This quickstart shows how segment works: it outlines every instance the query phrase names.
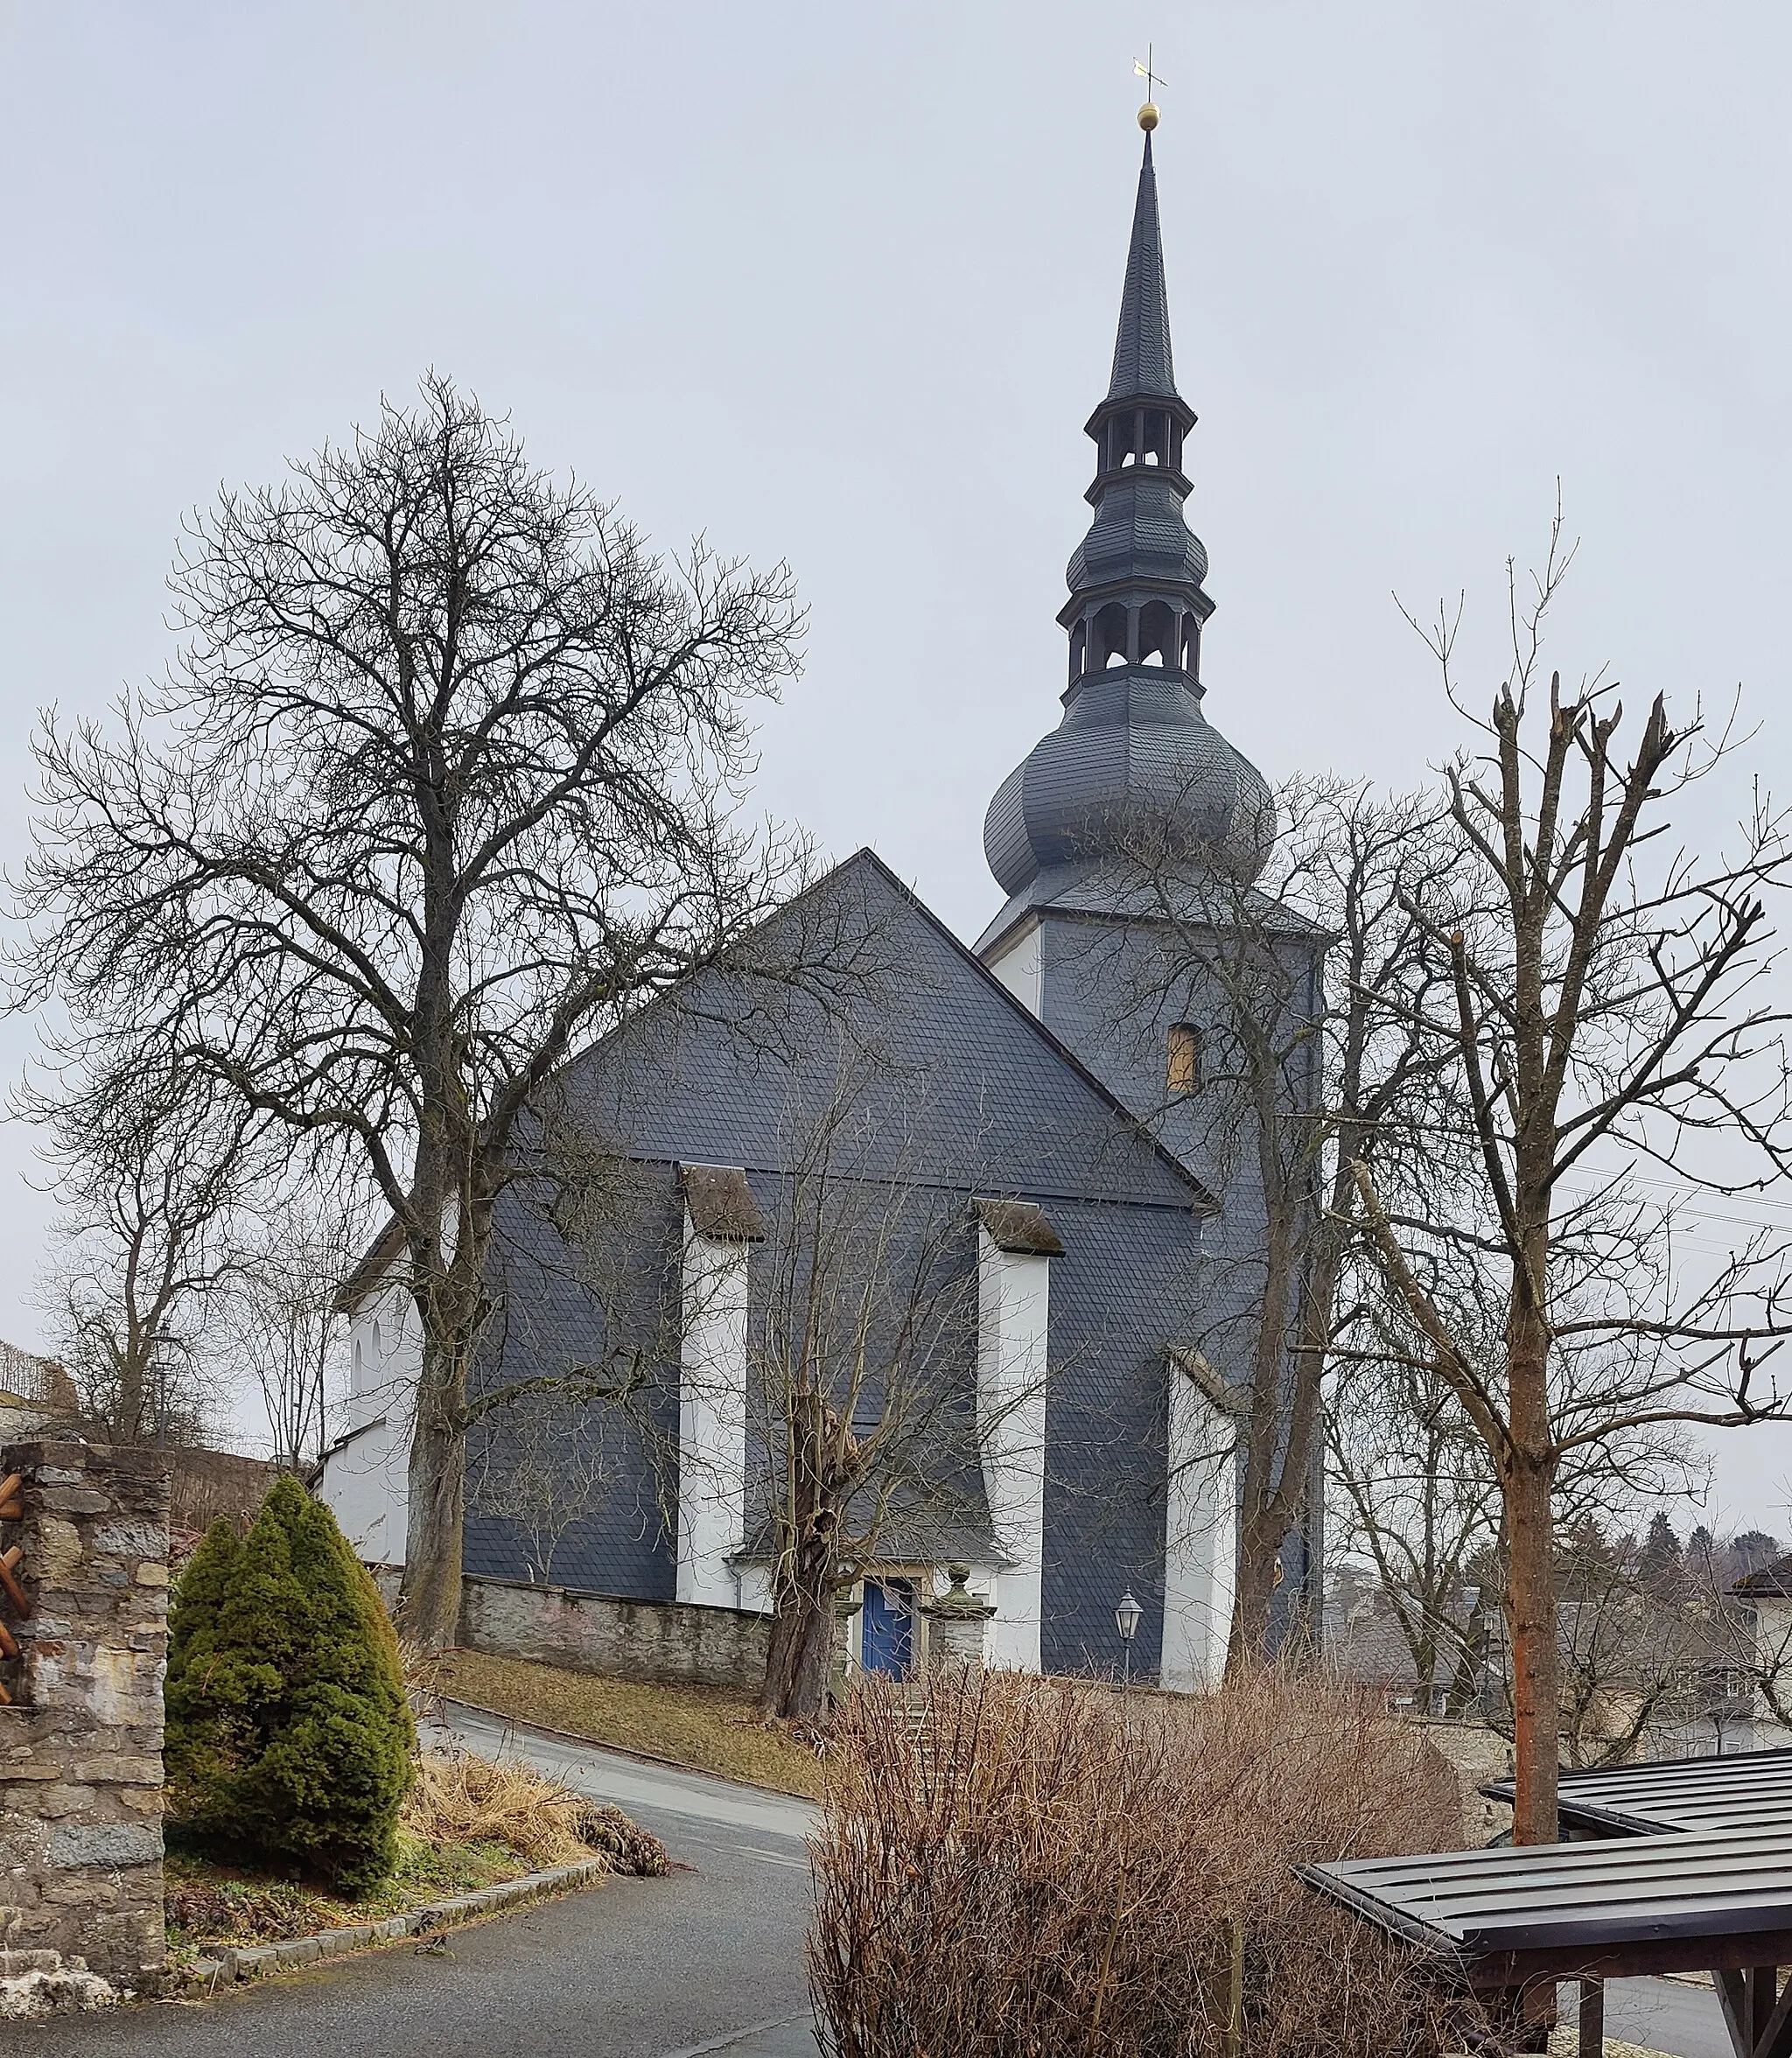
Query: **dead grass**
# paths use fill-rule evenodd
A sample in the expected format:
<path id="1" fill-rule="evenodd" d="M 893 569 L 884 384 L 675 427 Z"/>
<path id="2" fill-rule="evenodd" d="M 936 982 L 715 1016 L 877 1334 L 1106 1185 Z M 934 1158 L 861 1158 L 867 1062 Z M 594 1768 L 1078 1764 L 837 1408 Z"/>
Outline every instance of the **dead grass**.
<path id="1" fill-rule="evenodd" d="M 664 1845 L 613 1806 L 600 1803 L 514 1758 L 495 1760 L 458 1749 L 424 1753 L 405 1810 L 404 1827 L 426 1843 L 437 1847 L 501 1845 L 537 1871 L 602 1856 L 613 1872 L 638 1877 L 662 1877 L 670 1868 Z"/>
<path id="2" fill-rule="evenodd" d="M 1228 2021 L 1251 2058 L 1421 2058 L 1452 2042 L 1453 2001 L 1436 1967 L 1299 1884 L 1290 1867 L 1304 1861 L 1446 1847 L 1460 1838 L 1456 1780 L 1421 1734 L 1381 1713 L 1371 1697 L 1322 1681 L 1274 1673 L 1206 1698 L 1118 1697 L 1105 1687 L 1004 1674 L 947 1674 L 900 1697 L 866 1681 L 844 1719 L 816 1854 L 817 1909 L 809 1950 L 812 1995 L 836 2058 L 1207 2058 L 1228 2048 Z"/>
<path id="3" fill-rule="evenodd" d="M 819 1799 L 822 1785 L 822 1767 L 813 1747 L 795 1736 L 762 1722 L 752 1696 L 720 1689 L 690 1685 L 660 1685 L 606 1678 L 540 1663 L 456 1651 L 440 1659 L 433 1683 L 435 1690 L 521 1720 L 557 1729 L 597 1743 L 669 1760 L 688 1768 L 792 1795 Z"/>
<path id="4" fill-rule="evenodd" d="M 300 1879 L 272 1875 L 174 1848 L 167 1864 L 166 1918 L 170 1941 L 176 1948 L 239 1945 L 287 1940 L 375 1920 L 558 1866 L 600 1858 L 610 1872 L 655 1877 L 670 1869 L 663 1845 L 622 1815 L 516 1760 L 494 1761 L 469 1753 L 433 1751 L 422 1754 L 401 1821 L 398 1865 L 390 1877 L 360 1901 L 341 1900 Z"/>

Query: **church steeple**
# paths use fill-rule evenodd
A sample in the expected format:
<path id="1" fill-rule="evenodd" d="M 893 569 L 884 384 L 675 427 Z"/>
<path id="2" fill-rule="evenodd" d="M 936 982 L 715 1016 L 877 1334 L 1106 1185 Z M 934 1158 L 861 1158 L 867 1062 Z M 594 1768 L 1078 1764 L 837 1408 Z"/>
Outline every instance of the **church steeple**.
<path id="1" fill-rule="evenodd" d="M 1070 596 L 1058 618 L 1069 640 L 1063 719 L 998 789 L 985 821 L 985 850 L 992 872 L 1008 894 L 1037 906 L 1050 899 L 1066 866 L 1081 873 L 1119 853 L 1128 816 L 1172 808 L 1214 864 L 1247 879 L 1262 871 L 1274 831 L 1273 808 L 1262 776 L 1212 729 L 1202 714 L 1201 636 L 1214 606 L 1205 589 L 1208 553 L 1184 518 L 1192 484 L 1184 469 L 1184 443 L 1197 417 L 1176 388 L 1152 138 L 1155 108 L 1140 115 L 1147 131 L 1135 205 L 1109 390 L 1084 427 L 1096 447 L 1096 473 L 1086 494 L 1095 516 L 1066 568 Z"/>
<path id="2" fill-rule="evenodd" d="M 1182 507 L 1192 487 L 1183 468 L 1184 441 L 1198 418 L 1176 390 L 1151 136 L 1147 132 L 1134 213 L 1109 392 L 1084 427 L 1097 448 L 1097 473 L 1085 496 L 1096 508 L 1095 521 L 1067 570 L 1072 596 L 1059 618 L 1071 636 L 1070 684 L 1114 662 L 1151 663 L 1185 676 L 1199 696 L 1199 638 L 1214 605 L 1201 584 L 1208 567 L 1205 549 L 1186 527 Z"/>
<path id="3" fill-rule="evenodd" d="M 1108 401 L 1138 397 L 1174 397 L 1176 394 L 1151 134 L 1147 131 L 1136 201 Z"/>

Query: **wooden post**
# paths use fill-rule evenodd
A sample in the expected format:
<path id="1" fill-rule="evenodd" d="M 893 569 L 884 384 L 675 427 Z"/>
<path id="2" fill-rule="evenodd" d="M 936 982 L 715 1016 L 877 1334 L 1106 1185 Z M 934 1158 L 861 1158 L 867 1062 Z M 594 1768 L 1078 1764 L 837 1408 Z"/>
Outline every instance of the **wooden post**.
<path id="1" fill-rule="evenodd" d="M 1579 2058 L 1604 2058 L 1604 1981 L 1597 1978 L 1582 1978 L 1579 1983 L 1578 2048 Z"/>
<path id="2" fill-rule="evenodd" d="M 1231 1959 L 1228 1996 L 1228 2012 L 1225 2048 L 1226 2058 L 1243 2058 L 1243 2039 L 1244 1928 L 1242 1916 L 1235 1916 L 1231 1922 Z"/>

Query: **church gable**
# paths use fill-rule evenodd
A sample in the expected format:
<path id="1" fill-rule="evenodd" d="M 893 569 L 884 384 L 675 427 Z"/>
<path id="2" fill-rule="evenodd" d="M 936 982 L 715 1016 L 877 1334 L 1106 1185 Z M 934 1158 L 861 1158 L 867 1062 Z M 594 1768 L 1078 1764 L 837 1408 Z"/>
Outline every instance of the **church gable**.
<path id="1" fill-rule="evenodd" d="M 831 1097 L 849 1095 L 885 1134 L 892 1168 L 910 1178 L 961 1178 L 992 1193 L 1140 1204 L 1188 1212 L 1211 1205 L 1197 1182 L 1082 1064 L 1033 1018 L 870 851 L 858 852 L 763 927 L 746 955 L 759 974 L 705 973 L 578 1062 L 566 1091 L 629 1156 L 774 1170 L 788 1161 L 794 1135 L 822 1117 Z M 858 968 L 845 977 L 782 983 L 789 967 L 816 955 L 816 938 Z"/>

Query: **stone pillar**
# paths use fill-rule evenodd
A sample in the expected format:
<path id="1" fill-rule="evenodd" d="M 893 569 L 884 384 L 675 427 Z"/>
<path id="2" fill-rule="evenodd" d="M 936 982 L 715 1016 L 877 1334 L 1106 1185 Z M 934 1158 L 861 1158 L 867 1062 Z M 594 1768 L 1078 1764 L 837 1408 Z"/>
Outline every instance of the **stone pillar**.
<path id="1" fill-rule="evenodd" d="M 844 1705 L 850 1694 L 854 1667 L 851 1651 L 853 1618 L 859 1614 L 863 1602 L 855 1597 L 856 1584 L 846 1580 L 836 1586 L 833 1606 L 834 1628 L 830 1661 L 830 1696 L 836 1706 Z"/>
<path id="2" fill-rule="evenodd" d="M 10 1598 L 0 1594 L 0 1615 L 19 1649 L 0 1670 L 11 1704 L 0 1708 L 0 1942 L 7 1952 L 52 1952 L 77 1959 L 120 1992 L 157 1987 L 164 1959 L 162 1815 L 163 1684 L 167 1631 L 169 1463 L 156 1452 L 39 1440 L 0 1448 L 0 1474 L 21 1474 L 20 1519 L 0 1522 L 0 1545 L 19 1547 L 17 1572 L 32 1607 L 22 1621 Z"/>
<path id="3" fill-rule="evenodd" d="M 927 1622 L 927 1652 L 929 1669 L 935 1670 L 958 1664 L 982 1668 L 985 1663 L 989 1634 L 986 1627 L 998 1613 L 994 1605 L 968 1591 L 970 1565 L 956 1562 L 947 1568 L 949 1585 L 947 1593 L 921 1606 L 920 1612 Z"/>

